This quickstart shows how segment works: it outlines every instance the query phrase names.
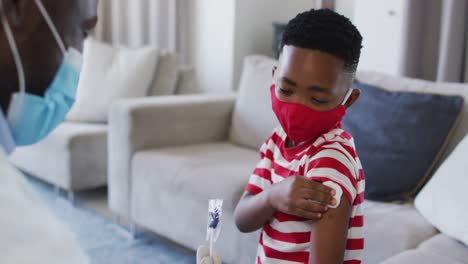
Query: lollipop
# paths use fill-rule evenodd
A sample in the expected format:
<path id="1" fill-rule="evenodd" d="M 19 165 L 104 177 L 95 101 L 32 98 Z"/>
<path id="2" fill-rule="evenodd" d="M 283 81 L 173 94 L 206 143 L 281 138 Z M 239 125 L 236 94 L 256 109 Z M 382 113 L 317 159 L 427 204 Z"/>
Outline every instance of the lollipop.
<path id="1" fill-rule="evenodd" d="M 207 234 L 207 238 L 206 238 L 209 242 L 209 250 L 210 258 L 213 254 L 213 246 L 214 244 L 217 240 L 219 236 L 221 227 L 220 222 L 222 214 L 222 210 L 223 200 L 219 199 L 211 199 L 213 200 L 209 200 L 208 217 Z"/>

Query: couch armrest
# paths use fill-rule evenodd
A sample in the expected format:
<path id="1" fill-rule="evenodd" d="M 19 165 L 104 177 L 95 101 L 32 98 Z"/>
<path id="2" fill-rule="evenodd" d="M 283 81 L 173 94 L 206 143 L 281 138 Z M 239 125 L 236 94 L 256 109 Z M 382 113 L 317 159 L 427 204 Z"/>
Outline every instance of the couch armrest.
<path id="1" fill-rule="evenodd" d="M 235 94 L 221 95 L 205 95 L 163 96 L 121 100 L 111 107 L 109 118 L 109 127 L 108 148 L 109 152 L 108 179 L 109 206 L 112 211 L 118 215 L 131 219 L 130 213 L 131 183 L 131 161 L 135 152 L 146 149 L 227 140 L 235 101 Z"/>

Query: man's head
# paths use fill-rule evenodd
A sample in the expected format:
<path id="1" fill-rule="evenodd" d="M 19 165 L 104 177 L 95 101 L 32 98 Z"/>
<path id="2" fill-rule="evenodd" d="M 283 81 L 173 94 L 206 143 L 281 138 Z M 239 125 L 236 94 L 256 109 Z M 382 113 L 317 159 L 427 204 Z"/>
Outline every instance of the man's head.
<path id="1" fill-rule="evenodd" d="M 299 103 L 319 111 L 328 111 L 334 109 L 342 103 L 348 91 L 351 87 L 355 72 L 358 65 L 362 43 L 362 37 L 354 25 L 345 17 L 327 9 L 307 11 L 298 15 L 288 23 L 283 35 L 282 44 L 282 49 L 279 61 L 279 66 L 272 71 L 276 80 L 276 96 L 282 101 Z M 344 106 L 349 107 L 359 98 L 360 90 L 354 90 Z"/>
<path id="2" fill-rule="evenodd" d="M 48 26 L 33 0 L 0 0 L 2 2 L 0 14 L 5 16 L 11 26 L 18 47 L 26 78 L 26 92 L 41 96 L 52 80 L 63 59 L 63 55 Z M 82 50 L 82 44 L 87 32 L 95 26 L 97 19 L 97 0 L 42 0 L 43 3 L 66 46 Z M 7 110 L 12 94 L 19 91 L 19 87 L 16 67 L 3 27 L 0 26 L 0 105 L 3 111 Z"/>

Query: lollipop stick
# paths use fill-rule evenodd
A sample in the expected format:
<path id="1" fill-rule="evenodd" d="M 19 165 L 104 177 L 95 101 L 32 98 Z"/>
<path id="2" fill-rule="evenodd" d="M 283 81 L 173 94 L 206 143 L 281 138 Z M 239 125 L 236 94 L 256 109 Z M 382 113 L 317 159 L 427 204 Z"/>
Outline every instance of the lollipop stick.
<path id="1" fill-rule="evenodd" d="M 214 232 L 213 231 L 215 230 L 210 229 L 210 237 L 209 241 L 210 239 L 209 244 L 210 244 L 209 247 L 209 252 L 211 258 L 213 255 L 213 236 Z"/>

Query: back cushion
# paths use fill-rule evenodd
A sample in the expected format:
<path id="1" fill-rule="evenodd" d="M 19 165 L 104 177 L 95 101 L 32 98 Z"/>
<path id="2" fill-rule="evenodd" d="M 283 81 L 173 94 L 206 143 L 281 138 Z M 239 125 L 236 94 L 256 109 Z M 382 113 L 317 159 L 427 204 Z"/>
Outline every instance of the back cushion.
<path id="1" fill-rule="evenodd" d="M 203 92 L 199 87 L 197 84 L 196 79 L 196 74 L 195 70 L 193 66 L 180 66 L 179 71 L 178 78 L 176 86 L 175 94 L 179 95 L 190 94 L 198 94 Z"/>
<path id="2" fill-rule="evenodd" d="M 148 95 L 152 96 L 173 95 L 175 92 L 179 75 L 179 58 L 178 54 L 165 51 L 160 53 L 159 58 L 159 62 L 153 79 L 153 83 Z"/>
<path id="3" fill-rule="evenodd" d="M 463 98 L 459 96 L 444 96 L 436 94 L 425 94 L 410 92 L 391 92 L 374 86 L 356 82 L 353 87 L 362 90 L 361 97 L 354 106 L 350 108 L 344 121 L 345 129 L 352 134 L 355 140 L 358 153 L 366 175 L 366 198 L 370 199 L 387 201 L 396 200 L 403 200 L 408 197 L 413 197 L 419 187 L 426 182 L 434 167 L 440 158 L 440 153 L 449 137 L 462 108 Z"/>
<path id="4" fill-rule="evenodd" d="M 151 85 L 155 70 L 159 61 L 159 52 L 156 48 L 147 46 L 139 48 L 117 47 L 101 42 L 90 37 L 85 40 L 83 56 L 84 58 L 84 64 L 82 69 L 76 96 L 76 101 L 67 116 L 68 121 L 82 122 L 107 123 L 108 119 L 108 112 L 111 105 L 118 100 L 129 98 L 145 97 Z"/>
<path id="5" fill-rule="evenodd" d="M 278 123 L 271 108 L 270 91 L 270 87 L 272 83 L 272 70 L 278 61 L 268 57 L 255 55 L 244 58 L 243 72 L 241 77 L 237 99 L 233 115 L 232 126 L 230 132 L 230 140 L 234 143 L 253 149 L 258 149 L 271 133 Z"/>
<path id="6" fill-rule="evenodd" d="M 462 242 L 468 247 L 468 209 L 466 195 L 466 188 L 468 185 L 468 178 L 466 173 L 468 152 L 468 134 L 461 142 L 437 171 L 432 179 L 427 184 L 418 195 L 415 200 L 415 205 L 419 212 L 432 224 L 443 233 Z"/>
<path id="7" fill-rule="evenodd" d="M 396 77 L 385 74 L 367 71 L 357 72 L 357 80 L 369 84 L 381 87 L 390 91 L 407 91 L 419 93 L 439 94 L 446 95 L 458 95 L 464 97 L 464 103 L 459 118 L 459 123 L 452 136 L 449 140 L 446 148 L 442 152 L 442 158 L 439 163 L 449 155 L 468 132 L 468 84 L 456 83 L 440 83 L 415 79 L 400 77 Z"/>

